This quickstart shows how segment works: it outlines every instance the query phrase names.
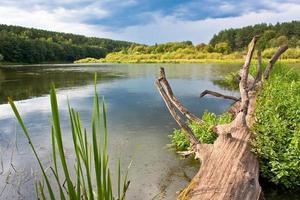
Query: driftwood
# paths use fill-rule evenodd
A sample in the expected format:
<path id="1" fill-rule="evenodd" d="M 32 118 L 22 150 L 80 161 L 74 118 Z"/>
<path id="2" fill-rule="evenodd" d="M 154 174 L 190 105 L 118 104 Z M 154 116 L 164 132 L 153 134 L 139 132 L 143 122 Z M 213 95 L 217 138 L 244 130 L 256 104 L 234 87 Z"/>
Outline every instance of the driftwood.
<path id="1" fill-rule="evenodd" d="M 261 187 L 259 183 L 259 165 L 256 156 L 251 152 L 251 148 L 249 144 L 251 133 L 250 129 L 254 122 L 254 115 L 256 99 L 258 93 L 262 88 L 263 80 L 267 80 L 272 70 L 273 66 L 283 52 L 287 51 L 288 45 L 281 46 L 271 59 L 262 76 L 261 55 L 260 49 L 258 52 L 258 62 L 257 73 L 254 79 L 249 73 L 249 68 L 256 43 L 259 36 L 255 36 L 249 45 L 249 49 L 246 57 L 245 62 L 240 71 L 240 76 L 239 89 L 241 98 L 232 97 L 208 90 L 204 91 L 201 96 L 208 94 L 232 100 L 236 102 L 229 108 L 233 114 L 234 119 L 231 123 L 223 125 L 217 125 L 213 129 L 219 136 L 213 144 L 202 144 L 198 141 L 193 132 L 186 123 L 184 117 L 190 120 L 196 121 L 199 123 L 204 123 L 202 120 L 194 115 L 183 106 L 174 95 L 168 82 L 163 68 L 161 68 L 160 77 L 156 80 L 156 85 L 172 116 L 178 124 L 187 135 L 190 140 L 192 150 L 187 152 L 183 152 L 184 155 L 191 153 L 195 153 L 195 158 L 200 159 L 201 165 L 199 171 L 192 180 L 190 184 L 179 194 L 178 199 L 184 200 L 188 199 L 215 200 L 257 200 L 263 198 Z M 178 114 L 177 109 L 182 115 Z"/>

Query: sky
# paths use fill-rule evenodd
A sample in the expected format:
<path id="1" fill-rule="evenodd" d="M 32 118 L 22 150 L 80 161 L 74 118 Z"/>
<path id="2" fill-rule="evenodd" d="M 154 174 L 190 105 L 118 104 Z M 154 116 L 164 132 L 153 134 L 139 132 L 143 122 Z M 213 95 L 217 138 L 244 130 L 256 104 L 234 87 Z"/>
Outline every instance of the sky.
<path id="1" fill-rule="evenodd" d="M 213 35 L 226 28 L 235 28 L 262 23 L 273 23 L 300 20 L 300 0 L 146 0 L 48 0 L 0 0 L 0 23 L 4 24 L 25 26 L 55 31 L 64 32 L 100 37 L 131 41 L 148 44 L 162 43 L 172 41 L 184 41 L 189 40 L 196 44 L 203 42 L 207 44 Z"/>

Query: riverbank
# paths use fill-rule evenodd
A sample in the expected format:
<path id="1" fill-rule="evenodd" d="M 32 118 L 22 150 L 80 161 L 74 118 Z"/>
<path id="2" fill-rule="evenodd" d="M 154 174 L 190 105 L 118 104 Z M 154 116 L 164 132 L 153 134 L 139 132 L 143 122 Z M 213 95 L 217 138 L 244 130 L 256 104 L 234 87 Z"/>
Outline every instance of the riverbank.
<path id="1" fill-rule="evenodd" d="M 143 63 L 147 64 L 156 63 L 172 63 L 177 64 L 175 63 L 181 64 L 179 63 L 186 64 L 203 64 L 207 63 L 208 64 L 212 63 L 223 64 L 221 63 L 228 64 L 241 64 L 245 61 L 242 59 L 161 59 L 163 60 L 155 59 L 134 59 L 128 60 L 124 59 L 124 60 L 120 59 L 114 60 L 103 58 L 98 59 L 92 58 L 87 58 L 79 60 L 73 62 L 76 64 L 85 64 L 110 63 L 128 63 L 126 64 Z M 278 61 L 285 64 L 295 64 L 299 63 L 300 65 L 300 59 L 282 59 Z M 265 63 L 269 60 L 265 59 L 264 61 Z M 256 64 L 256 61 L 252 62 Z"/>
<path id="2" fill-rule="evenodd" d="M 261 177 L 267 182 L 272 184 L 276 188 L 281 188 L 298 190 L 300 185 L 300 181 L 299 170 L 300 168 L 298 160 L 300 153 L 298 146 L 300 140 L 299 135 L 299 121 L 298 117 L 299 105 L 300 83 L 299 78 L 300 74 L 298 70 L 291 69 L 291 67 L 284 64 L 276 64 L 272 73 L 270 80 L 264 84 L 264 88 L 259 94 L 257 98 L 257 103 L 255 113 L 255 123 L 252 129 L 255 136 L 251 141 L 252 147 L 252 151 L 259 157 L 260 172 Z M 210 128 L 218 124 L 222 124 L 231 120 L 225 114 L 217 116 L 213 113 L 206 112 L 202 117 L 204 124 L 198 124 L 194 122 L 189 123 L 189 126 L 193 131 L 198 139 L 203 143 L 213 143 L 217 136 Z M 184 132 L 180 129 L 176 129 L 171 136 L 172 146 L 176 149 L 182 151 L 187 151 L 190 147 L 189 141 Z M 232 85 L 236 85 L 238 89 L 238 79 L 233 75 L 227 77 L 229 78 L 224 77 L 223 86 L 233 89 Z M 250 71 L 252 75 L 256 74 L 254 67 Z"/>
<path id="3" fill-rule="evenodd" d="M 246 52 L 243 50 L 231 52 L 221 52 L 204 49 L 194 46 L 190 44 L 182 43 L 167 43 L 154 46 L 133 46 L 128 49 L 123 49 L 122 51 L 110 53 L 105 56 L 105 58 L 101 58 L 89 57 L 81 59 L 75 61 L 75 63 L 243 63 L 245 58 Z M 280 59 L 286 63 L 300 63 L 300 48 L 290 48 L 282 55 Z M 268 48 L 261 51 L 261 55 L 265 60 L 267 62 L 277 50 L 277 48 Z M 253 56 L 253 60 L 257 60 L 257 52 L 254 52 Z"/>

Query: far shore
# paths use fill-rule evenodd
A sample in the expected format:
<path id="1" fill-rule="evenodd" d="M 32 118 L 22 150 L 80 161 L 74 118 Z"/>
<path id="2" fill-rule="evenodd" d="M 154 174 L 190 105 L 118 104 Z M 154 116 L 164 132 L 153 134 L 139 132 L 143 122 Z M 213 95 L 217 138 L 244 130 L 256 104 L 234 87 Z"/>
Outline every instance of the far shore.
<path id="1" fill-rule="evenodd" d="M 82 62 L 86 59 L 84 59 L 76 61 L 63 63 L 65 62 L 59 63 L 42 63 L 38 64 L 24 63 L 11 63 L 7 62 L 3 63 L 0 62 L 0 68 L 21 67 L 44 67 L 51 66 L 55 67 L 70 66 L 91 65 L 95 65 L 116 64 L 241 64 L 245 61 L 242 59 L 222 59 L 224 60 L 218 59 L 180 59 L 172 60 L 174 59 L 164 60 L 134 60 L 118 61 L 120 60 L 112 61 L 107 61 L 104 59 L 95 59 L 92 61 L 99 60 L 96 62 Z M 289 64 L 300 64 L 300 59 L 282 59 L 278 62 L 280 63 Z M 254 59 L 253 63 L 257 63 L 256 59 L 255 61 Z M 263 62 L 267 62 L 267 60 L 263 60 Z"/>

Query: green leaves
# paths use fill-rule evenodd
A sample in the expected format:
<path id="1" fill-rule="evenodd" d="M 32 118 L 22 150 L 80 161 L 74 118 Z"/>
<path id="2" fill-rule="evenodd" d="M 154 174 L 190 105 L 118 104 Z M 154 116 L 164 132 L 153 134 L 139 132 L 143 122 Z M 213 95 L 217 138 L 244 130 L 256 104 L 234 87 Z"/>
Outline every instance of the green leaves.
<path id="1" fill-rule="evenodd" d="M 54 85 L 52 85 L 50 95 L 51 103 L 52 119 L 53 123 L 52 128 L 52 146 L 53 166 L 49 166 L 54 177 L 53 177 L 46 173 L 45 169 L 36 151 L 26 127 L 13 101 L 9 98 L 9 102 L 17 118 L 32 149 L 42 171 L 44 180 L 45 180 L 48 192 L 44 191 L 44 185 L 42 180 L 35 184 L 38 198 L 47 199 L 47 194 L 51 200 L 55 200 L 57 198 L 54 193 L 54 191 L 59 191 L 59 197 L 63 200 L 67 198 L 71 200 L 89 199 L 90 200 L 96 199 L 101 200 L 111 200 L 115 199 L 120 200 L 125 200 L 125 195 L 129 185 L 129 181 L 127 179 L 129 167 L 125 174 L 123 183 L 121 183 L 121 166 L 120 162 L 118 163 L 117 178 L 117 197 L 115 198 L 113 194 L 113 184 L 111 178 L 111 174 L 109 161 L 107 153 L 107 143 L 106 108 L 104 98 L 103 98 L 101 106 L 99 100 L 96 88 L 96 75 L 95 78 L 95 92 L 92 119 L 92 144 L 89 142 L 87 130 L 81 126 L 80 114 L 68 105 L 74 151 L 74 155 L 76 156 L 76 160 L 74 168 L 75 177 L 71 177 L 71 170 L 64 152 L 65 148 L 63 144 L 63 135 L 60 126 L 59 112 L 56 93 Z M 102 106 L 103 130 L 101 128 L 101 122 L 100 118 L 101 114 L 101 108 Z M 62 166 L 63 170 L 63 174 L 59 174 L 58 166 Z M 54 179 L 55 181 L 51 185 L 49 179 Z M 66 187 L 64 187 L 62 181 L 66 180 Z M 97 187 L 92 187 L 95 182 Z M 96 177 L 92 178 L 94 173 Z M 100 141 L 102 137 L 103 142 Z"/>
<path id="2" fill-rule="evenodd" d="M 256 123 L 253 129 L 255 134 L 255 138 L 252 142 L 254 151 L 258 156 L 260 160 L 261 174 L 270 181 L 288 188 L 299 187 L 300 185 L 300 103 L 300 87 L 299 74 L 284 66 L 280 65 L 275 65 L 271 79 L 264 84 L 264 89 L 260 94 L 257 101 L 256 114 Z"/>
<path id="3" fill-rule="evenodd" d="M 189 127 L 191 128 L 195 135 L 201 143 L 212 143 L 216 140 L 217 136 L 212 130 L 212 129 L 215 125 L 220 124 L 229 123 L 231 120 L 231 116 L 229 113 L 225 113 L 219 116 L 215 115 L 214 113 L 206 112 L 202 115 L 202 119 L 204 122 L 203 124 L 199 124 L 196 122 L 189 122 Z M 184 133 L 181 130 L 175 129 L 173 133 L 173 135 L 170 135 L 172 146 L 181 151 L 186 150 L 189 148 L 190 144 L 188 139 Z"/>

